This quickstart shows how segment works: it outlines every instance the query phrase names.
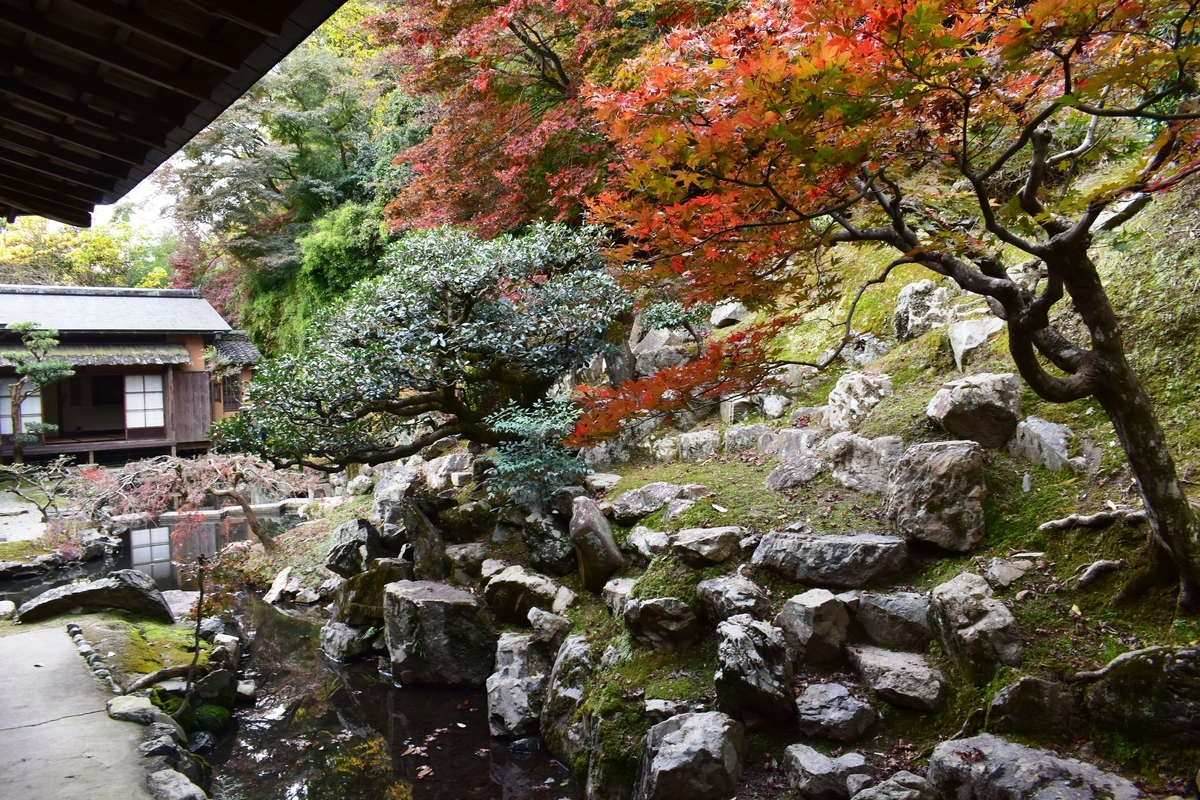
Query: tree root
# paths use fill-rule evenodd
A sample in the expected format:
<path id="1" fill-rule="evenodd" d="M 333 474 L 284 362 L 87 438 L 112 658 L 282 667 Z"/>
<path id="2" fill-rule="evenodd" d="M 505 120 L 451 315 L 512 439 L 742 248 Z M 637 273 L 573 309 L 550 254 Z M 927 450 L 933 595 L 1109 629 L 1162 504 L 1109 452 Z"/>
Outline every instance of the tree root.
<path id="1" fill-rule="evenodd" d="M 1148 518 L 1145 511 L 1128 507 L 1123 507 L 1109 511 L 1105 511 L 1090 515 L 1073 514 L 1067 517 L 1046 522 L 1039 526 L 1038 531 L 1064 530 L 1078 528 L 1103 528 L 1122 520 L 1131 525 L 1139 525 L 1147 522 Z"/>
<path id="2" fill-rule="evenodd" d="M 161 669 L 140 678 L 125 688 L 125 694 L 131 694 L 151 686 L 160 681 L 185 677 L 193 667 L 189 665 L 180 665 Z M 211 671 L 209 667 L 197 664 L 194 668 L 196 674 L 204 675 Z"/>

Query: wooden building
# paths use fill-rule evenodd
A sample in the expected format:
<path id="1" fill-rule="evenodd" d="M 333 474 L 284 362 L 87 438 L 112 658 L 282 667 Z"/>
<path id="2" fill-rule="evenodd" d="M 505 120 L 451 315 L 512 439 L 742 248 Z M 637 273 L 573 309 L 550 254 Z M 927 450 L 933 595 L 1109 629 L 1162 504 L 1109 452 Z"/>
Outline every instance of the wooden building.
<path id="1" fill-rule="evenodd" d="M 243 331 L 234 331 L 197 291 L 0 285 L 0 457 L 12 455 L 9 386 L 16 376 L 12 355 L 22 351 L 20 339 L 6 327 L 26 321 L 57 331 L 60 344 L 51 356 L 73 363 L 75 376 L 51 386 L 22 404 L 23 421 L 58 425 L 58 432 L 24 450 L 30 459 L 74 453 L 82 461 L 109 461 L 167 453 L 208 451 L 210 425 L 240 409 L 243 389 L 260 354 Z M 234 368 L 224 377 L 214 378 L 205 358 L 207 350 Z"/>

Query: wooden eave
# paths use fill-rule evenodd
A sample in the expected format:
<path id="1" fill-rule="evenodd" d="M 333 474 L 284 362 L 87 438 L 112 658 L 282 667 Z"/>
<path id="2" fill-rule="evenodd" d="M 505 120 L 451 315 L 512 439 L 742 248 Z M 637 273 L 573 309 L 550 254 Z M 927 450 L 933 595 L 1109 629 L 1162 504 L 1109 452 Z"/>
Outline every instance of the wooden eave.
<path id="1" fill-rule="evenodd" d="M 342 5 L 342 0 L 0 0 L 0 215 L 9 219 L 29 213 L 84 227 L 89 226 L 94 205 L 115 203 L 211 122 Z"/>

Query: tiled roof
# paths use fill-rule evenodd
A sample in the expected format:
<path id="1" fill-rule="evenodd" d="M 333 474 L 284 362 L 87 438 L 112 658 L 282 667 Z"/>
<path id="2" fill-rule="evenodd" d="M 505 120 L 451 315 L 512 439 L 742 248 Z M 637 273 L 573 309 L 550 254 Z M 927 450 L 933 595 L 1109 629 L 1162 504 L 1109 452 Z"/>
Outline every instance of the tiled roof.
<path id="1" fill-rule="evenodd" d="M 131 333 L 214 333 L 231 331 L 230 327 L 211 305 L 194 290 L 159 290 L 76 287 L 0 285 L 0 326 L 21 322 L 36 322 L 42 327 L 60 332 Z"/>
<path id="2" fill-rule="evenodd" d="M 226 333 L 218 334 L 215 341 L 215 347 L 218 354 L 232 364 L 254 364 L 262 358 L 262 354 L 250 340 L 248 335 L 245 331 L 236 330 Z"/>
<path id="3" fill-rule="evenodd" d="M 57 347 L 50 352 L 48 358 L 65 360 L 76 366 L 115 365 L 113 366 L 185 364 L 192 360 L 184 344 L 144 343 L 140 344 L 70 344 Z M 24 350 L 8 345 L 0 348 L 0 367 L 16 365 L 10 358 Z"/>

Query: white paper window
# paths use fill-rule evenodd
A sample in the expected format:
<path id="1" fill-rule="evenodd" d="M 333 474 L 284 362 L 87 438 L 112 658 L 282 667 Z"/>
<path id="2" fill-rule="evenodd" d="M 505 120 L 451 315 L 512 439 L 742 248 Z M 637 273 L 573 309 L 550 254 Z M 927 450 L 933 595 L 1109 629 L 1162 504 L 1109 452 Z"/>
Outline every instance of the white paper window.
<path id="1" fill-rule="evenodd" d="M 10 387 L 16 382 L 12 379 L 0 380 L 0 435 L 12 435 L 11 406 Z M 22 424 L 37 423 L 42 423 L 41 411 L 42 411 L 40 393 L 36 393 L 24 399 L 21 404 Z"/>
<path id="2" fill-rule="evenodd" d="M 125 380 L 125 395 L 126 427 L 130 429 L 160 427 L 165 425 L 164 411 L 163 380 L 162 375 L 126 375 Z"/>

